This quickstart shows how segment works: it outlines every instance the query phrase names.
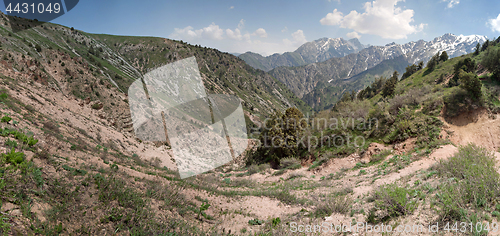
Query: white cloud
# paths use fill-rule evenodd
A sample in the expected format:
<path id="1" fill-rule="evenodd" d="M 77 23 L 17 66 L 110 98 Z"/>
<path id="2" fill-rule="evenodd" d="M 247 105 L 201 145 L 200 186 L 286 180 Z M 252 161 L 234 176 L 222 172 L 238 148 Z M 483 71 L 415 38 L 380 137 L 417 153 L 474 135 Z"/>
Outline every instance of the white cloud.
<path id="1" fill-rule="evenodd" d="M 328 13 L 325 17 L 320 20 L 320 23 L 323 25 L 336 25 L 340 23 L 342 21 L 343 17 L 343 13 L 338 11 L 336 8 L 332 13 Z"/>
<path id="2" fill-rule="evenodd" d="M 205 37 L 211 39 L 219 40 L 223 39 L 223 37 L 224 31 L 217 25 L 214 24 L 216 23 L 212 23 L 211 25 L 202 29 L 197 32 L 198 33 L 202 35 L 202 37 Z"/>
<path id="3" fill-rule="evenodd" d="M 252 35 L 254 35 L 258 36 L 262 38 L 266 38 L 267 37 L 267 33 L 266 33 L 265 29 L 261 28 L 257 29 Z"/>
<path id="4" fill-rule="evenodd" d="M 245 20 L 243 19 L 242 18 L 238 24 L 238 29 L 243 29 L 245 26 Z"/>
<path id="5" fill-rule="evenodd" d="M 230 29 L 226 29 L 226 34 L 228 37 L 228 38 L 232 39 L 241 40 L 242 38 L 241 31 L 239 29 L 235 29 L 234 31 Z"/>
<path id="6" fill-rule="evenodd" d="M 259 28 L 252 32 L 245 31 L 245 20 L 241 19 L 239 22 L 237 28 L 226 28 L 222 29 L 220 26 L 213 23 L 205 27 L 198 29 L 194 29 L 191 25 L 184 28 L 177 28 L 168 36 L 171 38 L 186 41 L 191 44 L 198 44 L 219 49 L 219 50 L 233 53 L 234 52 L 242 53 L 250 51 L 266 56 L 276 53 L 281 53 L 295 50 L 307 41 L 303 31 L 302 30 L 298 30 L 290 34 L 288 38 L 280 40 L 281 39 L 269 39 L 267 31 L 263 28 Z M 289 30 L 286 27 L 284 29 Z"/>
<path id="7" fill-rule="evenodd" d="M 451 8 L 460 3 L 460 0 L 442 0 L 442 2 L 448 2 L 447 7 L 447 8 Z"/>
<path id="8" fill-rule="evenodd" d="M 280 31 L 283 33 L 288 31 L 288 28 L 286 26 Z"/>
<path id="9" fill-rule="evenodd" d="M 193 31 L 193 27 L 189 26 L 186 27 L 182 29 L 176 28 L 175 28 L 173 33 L 169 35 L 170 38 L 181 39 L 188 39 L 186 40 L 193 39 L 199 37 L 195 31 Z"/>
<path id="10" fill-rule="evenodd" d="M 293 51 L 298 47 L 307 42 L 306 38 L 302 30 L 297 30 L 297 31 L 291 34 L 292 38 L 292 40 L 287 39 L 283 39 L 283 42 L 285 45 L 293 48 L 294 49 L 289 51 Z"/>
<path id="11" fill-rule="evenodd" d="M 324 25 L 338 25 L 342 28 L 346 28 L 351 29 L 358 33 L 364 34 L 377 35 L 383 38 L 394 39 L 401 39 L 406 38 L 408 34 L 411 34 L 422 31 L 425 25 L 426 24 L 412 25 L 413 20 L 414 11 L 410 9 L 403 10 L 395 5 L 402 0 L 376 0 L 372 2 L 366 2 L 364 5 L 365 13 L 359 13 L 356 11 L 352 11 L 348 14 L 344 16 L 344 14 L 335 9 L 332 13 L 328 13 L 325 17 L 320 20 L 320 23 Z"/>
<path id="12" fill-rule="evenodd" d="M 500 14 L 499 14 L 496 19 L 490 19 L 489 18 L 488 23 L 492 30 L 492 31 L 496 32 L 494 31 L 500 32 Z"/>
<path id="13" fill-rule="evenodd" d="M 298 43 L 302 44 L 306 42 L 307 42 L 307 41 L 304 34 L 302 30 L 297 30 L 296 32 L 292 33 L 293 40 Z"/>
<path id="14" fill-rule="evenodd" d="M 224 39 L 223 34 L 224 36 L 224 30 L 214 23 L 213 23 L 208 26 L 201 29 L 195 30 L 194 31 L 192 26 L 188 26 L 182 29 L 176 28 L 175 28 L 173 33 L 169 35 L 170 38 L 183 39 L 187 40 L 191 40 L 199 38 L 216 40 L 220 40 Z"/>
<path id="15" fill-rule="evenodd" d="M 361 37 L 358 33 L 354 31 L 354 32 L 347 33 L 346 36 L 349 38 L 355 38 L 359 39 Z"/>
<path id="16" fill-rule="evenodd" d="M 234 9 L 234 6 L 230 6 L 229 8 L 230 10 Z"/>

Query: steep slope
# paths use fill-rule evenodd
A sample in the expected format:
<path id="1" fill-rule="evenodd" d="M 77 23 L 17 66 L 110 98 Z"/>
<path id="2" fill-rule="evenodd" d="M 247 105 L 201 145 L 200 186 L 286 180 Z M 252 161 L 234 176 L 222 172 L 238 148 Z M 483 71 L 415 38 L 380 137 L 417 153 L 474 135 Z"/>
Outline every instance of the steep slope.
<path id="1" fill-rule="evenodd" d="M 393 43 L 383 46 L 373 46 L 364 49 L 359 52 L 340 58 L 335 58 L 319 63 L 298 67 L 281 67 L 273 69 L 269 73 L 279 80 L 286 84 L 298 97 L 303 98 L 304 95 L 311 93 L 318 84 L 325 86 L 329 84 L 333 86 L 339 86 L 348 80 L 347 84 L 351 83 L 355 83 L 361 86 L 355 86 L 346 85 L 351 90 L 360 90 L 362 86 L 372 82 L 373 77 L 361 75 L 357 75 L 369 69 L 374 67 L 383 61 L 403 57 L 406 62 L 412 64 L 421 61 L 427 62 L 432 56 L 441 51 L 447 50 L 450 57 L 459 56 L 468 53 L 473 52 L 477 43 L 483 43 L 487 39 L 483 36 L 457 36 L 450 34 L 446 34 L 436 38 L 432 41 L 426 42 L 422 40 L 401 45 Z M 330 94 L 315 93 L 318 95 L 308 97 L 307 100 L 309 105 L 318 107 L 319 97 L 324 96 L 330 96 Z M 405 63 L 403 62 L 393 68 L 401 73 Z M 335 101 L 331 103 L 320 106 L 322 108 L 332 105 Z M 367 74 L 380 74 L 377 72 L 370 72 Z M 339 92 L 338 88 L 329 90 Z M 340 90 L 341 93 L 349 90 Z M 401 58 L 396 61 L 404 61 Z M 356 81 L 360 79 L 366 81 Z"/>
<path id="2" fill-rule="evenodd" d="M 331 108 L 342 96 L 345 92 L 356 91 L 367 86 L 377 78 L 382 77 L 391 77 L 394 71 L 404 71 L 409 64 L 404 56 L 400 56 L 393 59 L 385 60 L 375 66 L 348 79 L 339 81 L 338 84 L 329 83 L 319 82 L 312 91 L 304 95 L 301 99 L 311 106 L 314 110 L 319 111 Z"/>
<path id="3" fill-rule="evenodd" d="M 342 38 L 322 38 L 314 41 L 305 43 L 293 52 L 286 52 L 282 54 L 275 54 L 265 57 L 264 57 L 257 53 L 247 52 L 238 56 L 250 65 L 255 68 L 267 71 L 277 67 L 284 66 L 288 67 L 295 66 L 300 66 L 312 63 L 325 61 L 333 57 L 342 57 L 359 51 L 365 47 L 357 39 L 345 40 Z"/>
<path id="4" fill-rule="evenodd" d="M 335 226 L 348 225 L 354 221 L 397 226 L 416 223 L 426 229 L 438 222 L 465 222 L 472 225 L 483 222 L 498 225 L 498 168 L 491 161 L 485 164 L 481 149 L 476 148 L 462 149 L 457 163 L 448 170 L 443 162 L 458 149 L 451 145 L 432 151 L 456 131 L 459 140 L 471 130 L 481 126 L 481 131 L 492 131 L 491 135 L 475 133 L 460 141 L 489 142 L 491 150 L 498 149 L 498 114 L 493 121 L 481 114 L 477 125 L 459 127 L 464 117 L 457 117 L 448 133 L 439 131 L 438 118 L 445 98 L 461 87 L 447 88 L 435 81 L 440 75 L 453 73 L 453 67 L 462 58 L 455 58 L 437 65 L 434 71 L 422 70 L 398 83 L 394 99 L 384 99 L 377 95 L 369 100 L 348 102 L 346 106 L 327 111 L 328 118 L 348 118 L 360 122 L 357 118 L 378 119 L 381 123 L 370 130 L 341 125 L 325 130 L 325 134 L 355 135 L 367 138 L 361 147 L 318 145 L 309 152 L 301 153 L 303 159 L 288 157 L 278 171 L 265 164 L 242 168 L 235 163 L 191 178 L 179 179 L 171 151 L 164 143 L 141 141 L 129 132 L 127 95 L 122 92 L 133 78 L 163 63 L 153 57 L 160 47 L 168 47 L 171 54 L 161 54 L 161 60 L 197 53 L 205 56 L 202 63 L 212 70 L 212 61 L 219 60 L 217 66 L 244 74 L 235 65 L 227 66 L 225 55 L 214 50 L 196 51 L 204 49 L 164 39 L 85 34 L 62 26 L 48 24 L 15 34 L 2 20 L 0 59 L 0 206 L 0 234 L 17 235 L 294 235 L 297 224 L 311 226 L 331 223 Z M 485 97 L 498 105 L 498 85 L 486 75 L 483 81 Z M 221 87 L 216 92 L 238 91 Z M 418 232 L 411 235 L 435 235 L 429 232 Z M 253 79 L 258 80 L 260 71 L 255 71 Z M 372 234 L 367 230 L 361 229 L 359 234 Z M 150 47 L 157 39 L 159 48 Z M 311 135 L 323 135 L 313 129 Z M 213 80 L 204 80 L 222 87 Z M 88 47 L 84 51 L 83 40 Z M 381 144 L 387 138 L 388 145 Z M 453 171 L 459 174 L 449 176 Z"/>
<path id="5" fill-rule="evenodd" d="M 233 227 L 233 221 L 225 220 L 225 216 L 238 217 L 239 222 L 248 222 L 252 217 L 267 218 L 281 212 L 278 216 L 301 210 L 297 206 L 287 207 L 277 197 L 266 194 L 263 188 L 248 195 L 243 193 L 237 198 L 220 194 L 218 174 L 211 174 L 216 178 L 180 180 L 170 147 L 161 142 L 141 141 L 134 136 L 129 112 L 127 90 L 128 86 L 145 73 L 164 64 L 192 56 L 196 57 L 208 93 L 236 94 L 241 98 L 247 118 L 257 121 L 269 114 L 300 102 L 285 86 L 264 72 L 252 68 L 236 57 L 213 49 L 203 48 L 161 38 L 95 35 L 48 23 L 15 33 L 11 29 L 11 23 L 23 28 L 36 22 L 17 18 L 12 21 L 0 14 L 0 109 L 2 116 L 0 127 L 0 234 L 27 235 L 101 235 L 112 234 L 137 235 L 222 235 L 225 227 Z M 241 211 L 242 205 L 254 205 L 255 201 L 264 206 L 257 214 L 249 210 Z M 199 210 L 206 202 L 212 205 L 208 210 Z M 233 183 L 225 186 L 242 187 Z"/>
<path id="6" fill-rule="evenodd" d="M 175 61 L 193 56 L 197 59 L 202 78 L 208 93 L 221 93 L 234 94 L 240 97 L 246 114 L 254 116 L 257 120 L 276 110 L 292 106 L 296 106 L 307 111 L 308 107 L 281 83 L 266 73 L 252 68 L 243 61 L 232 55 L 217 50 L 190 45 L 185 43 L 166 39 L 150 37 L 133 37 L 90 34 L 53 24 L 44 24 L 35 28 L 17 33 L 10 32 L 5 26 L 0 26 L 0 34 L 2 34 L 2 46 L 4 50 L 17 52 L 32 56 L 39 63 L 46 65 L 51 61 L 43 54 L 36 50 L 38 46 L 40 51 L 64 53 L 68 57 L 78 62 L 83 68 L 76 68 L 61 66 L 57 58 L 55 63 L 59 65 L 55 72 L 51 70 L 45 69 L 37 76 L 43 78 L 66 94 L 72 94 L 81 99 L 89 99 L 94 102 L 103 102 L 106 98 L 92 90 L 97 86 L 108 83 L 122 92 L 126 93 L 131 83 L 152 69 Z M 117 114 L 127 115 L 122 112 L 117 113 L 112 111 L 114 105 L 104 104 L 104 108 L 110 119 L 118 119 Z M 14 24 L 21 25 L 34 24 L 38 22 L 18 18 Z M 96 79 L 88 79 L 86 73 L 80 74 L 83 69 L 90 70 L 89 74 Z M 9 24 L 8 18 L 1 14 L 2 24 Z M 62 78 L 63 82 L 53 81 L 56 75 Z"/>

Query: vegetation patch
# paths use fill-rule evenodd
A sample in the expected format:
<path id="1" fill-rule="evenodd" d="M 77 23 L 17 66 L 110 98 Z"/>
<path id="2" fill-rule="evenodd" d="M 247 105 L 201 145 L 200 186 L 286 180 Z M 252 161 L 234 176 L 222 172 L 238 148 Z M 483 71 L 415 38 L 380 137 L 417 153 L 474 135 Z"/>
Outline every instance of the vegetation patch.
<path id="1" fill-rule="evenodd" d="M 473 144 L 460 147 L 458 152 L 447 160 L 441 161 L 436 168 L 440 176 L 447 179 L 436 196 L 437 198 L 437 210 L 440 216 L 440 219 L 444 221 L 465 220 L 472 215 L 473 211 L 467 210 L 469 206 L 475 209 L 489 209 L 494 208 L 500 193 L 500 176 L 496 170 L 495 164 L 496 162 L 494 155 L 483 147 L 479 147 Z"/>

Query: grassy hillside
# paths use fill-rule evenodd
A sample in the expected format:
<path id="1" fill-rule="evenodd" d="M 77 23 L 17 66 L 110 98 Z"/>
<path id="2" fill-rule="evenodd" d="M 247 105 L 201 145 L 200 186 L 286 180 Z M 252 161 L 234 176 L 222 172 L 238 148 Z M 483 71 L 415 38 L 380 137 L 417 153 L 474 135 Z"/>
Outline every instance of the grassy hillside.
<path id="1" fill-rule="evenodd" d="M 83 32 L 66 27 L 49 23 L 27 30 L 16 33 L 9 31 L 7 17 L 2 14 L 2 25 L 0 31 L 4 50 L 22 53 L 42 63 L 60 63 L 56 56 L 48 57 L 49 53 L 71 58 L 87 70 L 99 81 L 103 80 L 125 93 L 132 82 L 153 69 L 172 62 L 193 56 L 196 57 L 203 80 L 208 93 L 226 93 L 236 95 L 242 99 L 244 110 L 249 114 L 255 115 L 257 120 L 277 110 L 281 110 L 291 106 L 296 106 L 306 112 L 311 109 L 293 94 L 281 83 L 264 72 L 254 69 L 235 56 L 216 50 L 162 38 L 102 35 L 96 35 Z M 80 74 L 77 68 L 75 74 L 67 73 L 71 81 L 66 86 L 76 96 L 83 99 L 89 97 L 92 101 L 103 100 L 93 93 L 85 94 L 77 87 L 91 82 L 83 80 L 86 74 Z M 16 18 L 15 25 L 38 25 L 39 22 Z M 42 77 L 46 77 L 50 81 L 52 76 L 47 72 L 42 72 Z M 109 104 L 105 104 L 104 109 L 109 109 Z M 37 44 L 41 52 L 37 51 Z M 65 70 L 62 65 L 60 70 Z"/>
<path id="2" fill-rule="evenodd" d="M 126 89 L 130 83 L 151 69 L 185 56 L 196 55 L 205 84 L 210 92 L 238 94 L 241 98 L 256 97 L 246 101 L 245 110 L 251 120 L 286 107 L 287 91 L 271 77 L 261 71 L 249 69 L 234 57 L 217 51 L 159 38 L 91 35 L 58 25 L 48 24 L 14 34 L 3 16 L 0 27 L 0 235 L 297 235 L 298 225 L 335 225 L 364 222 L 395 227 L 412 223 L 421 225 L 426 229 L 438 223 L 444 228 L 446 223 L 463 222 L 474 226 L 478 223 L 498 224 L 500 217 L 500 177 L 497 169 L 500 116 L 494 113 L 500 110 L 500 84 L 485 68 L 471 68 L 471 73 L 480 77 L 481 99 L 474 99 L 468 89 L 476 86 L 447 85 L 455 75 L 455 65 L 468 59 L 478 63 L 486 56 L 484 52 L 439 62 L 434 69 L 424 68 L 396 84 L 392 95 L 382 97 L 385 84 L 370 84 L 375 92 L 342 101 L 334 107 L 309 118 L 309 129 L 305 130 L 306 143 L 322 142 L 284 158 L 273 168 L 267 163 L 259 163 L 268 152 L 256 157 L 251 150 L 238 160 L 206 173 L 184 179 L 178 177 L 173 151 L 164 143 L 140 141 L 132 134 Z M 466 235 L 496 235 L 498 231 L 484 229 L 467 231 Z M 458 148 L 449 144 L 453 139 L 470 140 L 476 143 Z M 345 143 L 332 143 L 333 138 L 325 139 L 328 134 L 344 138 Z M 466 85 L 464 78 L 471 74 L 459 73 L 459 81 Z M 471 129 L 485 133 L 469 135 Z M 476 123 L 473 114 L 482 114 Z M 348 145 L 348 138 L 357 145 Z M 365 229 L 359 234 L 370 234 Z"/>
<path id="3" fill-rule="evenodd" d="M 317 206 L 310 214 L 318 217 L 333 216 L 337 218 L 372 224 L 398 225 L 416 221 L 426 227 L 437 224 L 444 225 L 459 221 L 474 224 L 498 224 L 500 206 L 497 200 L 500 196 L 499 173 L 495 167 L 500 159 L 494 156 L 498 150 L 497 137 L 490 137 L 486 143 L 481 140 L 469 138 L 483 136 L 464 126 L 477 122 L 491 129 L 499 124 L 495 119 L 500 107 L 500 82 L 481 66 L 486 51 L 477 55 L 471 54 L 452 59 L 439 61 L 434 68 L 426 67 L 417 71 L 404 80 L 398 81 L 390 95 L 384 94 L 385 87 L 390 86 L 390 80 L 379 80 L 362 91 L 344 99 L 332 108 L 319 113 L 308 120 L 308 129 L 299 131 L 306 136 L 306 142 L 292 147 L 294 156 L 279 156 L 275 149 L 259 148 L 248 163 L 259 163 L 279 159 L 274 165 L 277 170 L 274 174 L 281 175 L 289 172 L 288 179 L 296 175 L 296 163 L 313 163 L 307 169 L 312 177 L 321 176 L 320 182 L 339 177 L 343 182 L 337 186 L 353 186 L 352 193 L 330 193 L 324 197 L 326 203 Z M 460 135 L 473 143 L 457 148 L 450 144 L 452 139 L 457 143 L 466 144 L 453 135 L 455 130 L 460 130 L 465 129 Z M 461 232 L 467 235 L 491 235 L 493 229 L 480 228 Z M 332 170 L 338 171 L 330 176 L 324 176 Z M 349 209 L 342 208 L 345 204 L 354 206 Z M 278 133 L 272 128 L 267 134 Z M 431 235 L 431 232 L 422 231 L 424 235 Z M 490 48 L 500 48 L 491 43 Z M 456 75 L 458 84 L 452 82 Z M 478 87 L 470 86 L 476 82 Z"/>

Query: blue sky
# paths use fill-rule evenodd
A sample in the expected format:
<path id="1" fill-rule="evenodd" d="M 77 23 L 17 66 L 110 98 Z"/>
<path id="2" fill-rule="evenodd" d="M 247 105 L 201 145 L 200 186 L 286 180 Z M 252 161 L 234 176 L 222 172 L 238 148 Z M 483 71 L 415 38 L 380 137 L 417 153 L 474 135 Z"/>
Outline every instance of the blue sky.
<path id="1" fill-rule="evenodd" d="M 357 37 L 362 44 L 383 45 L 391 42 L 404 43 L 421 39 L 430 40 L 446 33 L 469 35 L 473 34 L 484 35 L 491 39 L 500 36 L 500 1 L 454 0 L 377 0 L 373 1 L 359 0 L 312 0 L 308 1 L 284 0 L 254 0 L 250 1 L 234 0 L 202 1 L 187 0 L 171 1 L 163 1 L 145 0 L 141 1 L 121 0 L 80 0 L 79 4 L 71 11 L 51 22 L 76 28 L 87 32 L 126 35 L 156 36 L 183 40 L 193 44 L 198 44 L 228 52 L 241 52 L 252 51 L 265 55 L 292 51 L 305 42 L 324 37 L 342 37 L 346 39 Z"/>

